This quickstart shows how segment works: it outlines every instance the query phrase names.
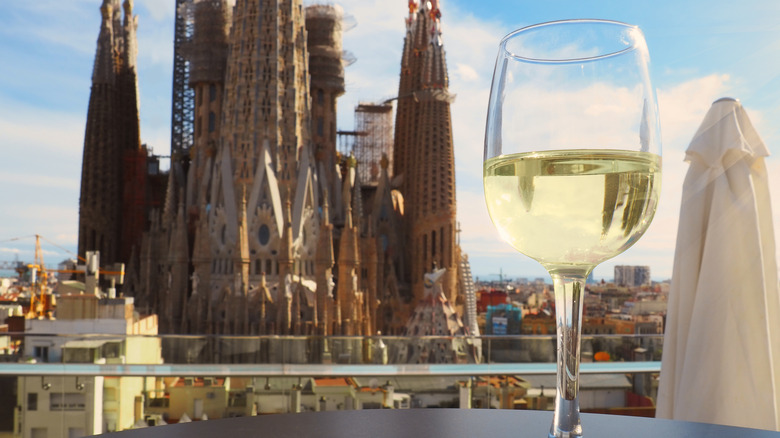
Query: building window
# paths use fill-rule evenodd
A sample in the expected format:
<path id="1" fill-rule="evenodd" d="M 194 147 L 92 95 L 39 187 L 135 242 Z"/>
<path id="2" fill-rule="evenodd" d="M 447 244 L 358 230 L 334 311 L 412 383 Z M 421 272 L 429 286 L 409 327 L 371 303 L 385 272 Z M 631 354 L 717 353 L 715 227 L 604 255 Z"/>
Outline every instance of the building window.
<path id="1" fill-rule="evenodd" d="M 428 242 L 427 235 L 423 234 L 422 239 L 423 254 L 422 255 L 423 263 L 421 266 L 423 270 L 423 274 L 426 272 L 427 266 L 426 267 L 427 259 L 427 252 Z"/>
<path id="2" fill-rule="evenodd" d="M 320 106 L 321 105 L 324 103 L 324 93 L 322 89 L 318 89 L 317 92 L 317 102 Z"/>
<path id="3" fill-rule="evenodd" d="M 47 346 L 35 346 L 34 349 L 34 353 L 33 353 L 36 358 L 41 360 L 43 362 L 49 362 L 49 347 Z"/>
<path id="4" fill-rule="evenodd" d="M 86 436 L 86 433 L 84 428 L 77 428 L 70 427 L 72 428 L 68 428 L 68 438 L 77 438 Z M 115 424 L 113 427 L 111 426 L 108 427 L 108 431 L 114 431 L 116 427 Z"/>
<path id="5" fill-rule="evenodd" d="M 81 392 L 67 393 L 62 393 L 52 392 L 50 395 L 50 411 L 78 411 L 85 410 L 86 404 L 86 394 Z"/>
<path id="6" fill-rule="evenodd" d="M 38 398 L 38 393 L 33 392 L 27 394 L 27 410 L 30 411 L 35 411 L 37 410 Z"/>
<path id="7" fill-rule="evenodd" d="M 318 136 L 323 136 L 324 134 L 324 121 L 322 117 L 318 117 L 317 119 L 317 123 L 316 130 Z"/>
<path id="8" fill-rule="evenodd" d="M 209 100 L 210 102 L 214 102 L 215 101 L 217 96 L 217 92 L 216 85 L 214 84 L 210 84 L 209 87 Z"/>
<path id="9" fill-rule="evenodd" d="M 440 249 L 439 253 L 442 260 L 442 264 L 447 267 L 448 261 L 452 257 L 449 257 L 449 252 L 445 253 L 445 240 L 444 227 L 441 227 L 439 237 Z M 449 258 L 445 259 L 445 254 Z M 447 243 L 448 243 L 449 246 L 449 240 Z"/>
<path id="10" fill-rule="evenodd" d="M 216 127 L 216 116 L 214 112 L 209 112 L 208 121 L 208 132 L 211 133 L 215 131 Z"/>

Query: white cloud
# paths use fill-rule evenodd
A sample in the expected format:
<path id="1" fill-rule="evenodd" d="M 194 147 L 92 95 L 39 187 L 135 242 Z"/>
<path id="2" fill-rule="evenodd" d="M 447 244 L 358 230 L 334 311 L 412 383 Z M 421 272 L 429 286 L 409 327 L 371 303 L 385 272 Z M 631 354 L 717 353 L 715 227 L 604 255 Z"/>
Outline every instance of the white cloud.
<path id="1" fill-rule="evenodd" d="M 67 111 L 59 111 L 15 102 L 13 107 L 4 106 L 0 108 L 0 130 L 3 134 L 3 146 L 12 154 L 22 154 L 27 155 L 25 161 L 22 157 L 14 156 L 24 163 L 33 163 L 46 154 L 76 155 L 79 161 L 83 144 L 83 136 L 86 117 L 86 112 L 82 115 Z M 45 129 L 40 128 L 43 121 L 45 121 Z"/>
<path id="2" fill-rule="evenodd" d="M 144 9 L 154 21 L 162 22 L 167 20 L 172 27 L 174 20 L 175 2 L 171 1 L 149 0 L 136 0 L 135 3 L 134 14 L 144 13 L 140 9 Z"/>
<path id="3" fill-rule="evenodd" d="M 77 192 L 80 187 L 80 180 L 77 178 L 70 178 L 53 176 L 43 173 L 33 173 L 29 171 L 19 172 L 12 170 L 0 173 L 0 182 L 6 186 L 14 185 L 17 187 L 23 187 L 26 189 L 42 191 L 45 189 L 63 189 Z"/>
<path id="4" fill-rule="evenodd" d="M 345 69 L 346 93 L 339 99 L 338 106 L 339 129 L 352 130 L 354 118 L 354 109 L 361 102 L 379 102 L 397 96 L 401 54 L 405 29 L 403 20 L 405 16 L 405 4 L 398 2 L 348 0 L 339 2 L 347 16 L 357 24 L 351 29 L 343 32 L 343 50 L 349 52 L 356 58 L 356 62 Z"/>
<path id="5" fill-rule="evenodd" d="M 1 253 L 16 254 L 24 261 L 30 261 L 35 249 L 35 234 L 42 236 L 41 246 L 46 254 L 58 257 L 71 257 L 76 250 L 77 241 L 78 207 L 77 199 L 64 200 L 63 205 L 43 202 L 39 199 L 19 203 L 2 205 L 5 213 L 4 220 L 0 225 L 0 238 L 5 246 Z M 41 193 L 50 193 L 45 190 Z M 34 192 L 26 189 L 30 193 Z"/>
<path id="6" fill-rule="evenodd" d="M 14 20 L 6 22 L 0 34 L 16 40 L 29 42 L 33 41 L 43 45 L 49 45 L 83 54 L 94 52 L 94 43 L 99 31 L 100 5 L 91 0 L 72 0 L 65 2 L 54 0 L 27 2 L 3 2 L 0 9 L 7 16 L 13 16 Z M 93 34 L 87 33 L 83 30 L 92 20 L 96 23 Z"/>
<path id="7" fill-rule="evenodd" d="M 664 148 L 668 149 L 684 150 L 713 101 L 729 93 L 732 89 L 730 76 L 725 74 L 712 74 L 667 87 L 658 90 L 659 109 L 661 114 L 661 119 Z"/>
<path id="8" fill-rule="evenodd" d="M 458 78 L 458 80 L 465 82 L 474 82 L 479 81 L 480 77 L 476 70 L 471 66 L 466 64 L 458 63 L 455 68 L 451 75 Z"/>
<path id="9" fill-rule="evenodd" d="M 165 69 L 170 71 L 173 61 L 174 21 L 172 16 L 170 20 L 158 21 L 139 20 L 137 35 L 138 49 L 138 66 L 139 70 L 157 68 L 157 74 L 160 73 L 159 69 Z"/>

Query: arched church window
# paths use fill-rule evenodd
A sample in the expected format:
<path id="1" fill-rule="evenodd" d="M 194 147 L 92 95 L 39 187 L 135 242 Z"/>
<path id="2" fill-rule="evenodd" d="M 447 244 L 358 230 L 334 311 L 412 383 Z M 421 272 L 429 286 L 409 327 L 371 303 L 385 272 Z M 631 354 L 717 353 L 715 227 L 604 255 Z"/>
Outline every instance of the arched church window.
<path id="1" fill-rule="evenodd" d="M 270 231 L 269 227 L 265 224 L 262 224 L 259 229 L 258 234 L 259 241 L 261 245 L 267 245 L 270 240 Z"/>

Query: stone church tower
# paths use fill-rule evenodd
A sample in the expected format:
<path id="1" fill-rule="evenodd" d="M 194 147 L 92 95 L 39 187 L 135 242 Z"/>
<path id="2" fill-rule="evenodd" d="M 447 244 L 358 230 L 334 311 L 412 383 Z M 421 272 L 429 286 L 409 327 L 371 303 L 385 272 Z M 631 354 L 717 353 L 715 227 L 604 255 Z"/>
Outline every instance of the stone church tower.
<path id="1" fill-rule="evenodd" d="M 101 9 L 102 19 L 94 64 L 84 143 L 80 197 L 78 254 L 83 257 L 87 250 L 100 250 L 102 265 L 128 261 L 146 226 L 145 203 L 146 150 L 140 143 L 136 59 L 136 18 L 132 13 L 133 4 L 131 0 L 104 0 Z"/>
<path id="2" fill-rule="evenodd" d="M 204 306 L 228 309 L 209 323 L 218 332 L 242 333 L 252 331 L 221 323 L 218 319 L 240 321 L 244 325 L 250 295 L 255 295 L 262 276 L 277 290 L 269 294 L 275 303 L 277 318 L 270 317 L 270 307 L 257 324 L 256 332 L 264 332 L 266 320 L 272 320 L 279 333 L 293 333 L 293 316 L 288 316 L 300 298 L 299 284 L 304 277 L 314 279 L 314 262 L 319 222 L 315 214 L 318 198 L 311 147 L 309 81 L 303 11 L 300 0 L 272 1 L 238 0 L 232 12 L 232 24 L 226 46 L 226 59 L 223 82 L 216 73 L 196 87 L 196 112 L 206 127 L 199 129 L 196 120 L 196 137 L 218 132 L 218 137 L 208 138 L 199 153 L 203 178 L 191 175 L 189 179 L 200 186 L 202 195 L 190 197 L 199 222 L 206 221 L 195 231 L 194 275 L 198 280 L 198 290 L 191 293 L 206 301 Z M 221 22 L 215 25 L 213 17 L 196 13 L 195 29 L 209 27 L 218 41 L 223 35 Z M 211 100 L 211 91 L 222 105 L 201 109 L 200 103 Z M 223 5 L 216 12 L 227 16 Z M 232 310 L 239 310 L 241 314 L 231 314 Z"/>
<path id="3" fill-rule="evenodd" d="M 457 275 L 460 257 L 457 239 L 454 157 L 450 103 L 455 99 L 448 89 L 448 78 L 440 22 L 441 15 L 437 0 L 418 2 L 410 0 L 406 34 L 402 57 L 395 130 L 395 139 L 393 156 L 394 176 L 402 179 L 400 188 L 404 198 L 404 219 L 406 271 L 415 301 L 422 300 L 424 275 L 437 267 L 448 269 L 443 276 L 443 287 L 450 302 L 455 302 L 457 295 Z"/>

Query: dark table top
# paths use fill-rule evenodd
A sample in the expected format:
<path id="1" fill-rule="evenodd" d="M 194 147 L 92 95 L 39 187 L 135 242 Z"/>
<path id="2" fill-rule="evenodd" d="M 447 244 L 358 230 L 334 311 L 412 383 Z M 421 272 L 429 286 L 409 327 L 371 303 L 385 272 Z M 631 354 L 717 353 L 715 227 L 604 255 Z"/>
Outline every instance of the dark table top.
<path id="1" fill-rule="evenodd" d="M 316 412 L 219 419 L 161 426 L 118 432 L 109 435 L 116 438 L 209 437 L 239 438 L 254 437 L 341 438 L 392 438 L 478 437 L 547 438 L 552 418 L 552 412 L 507 410 L 413 409 L 409 410 L 369 410 Z M 651 438 L 666 437 L 751 438 L 780 438 L 780 432 L 689 422 L 613 415 L 582 414 L 584 438 Z"/>

